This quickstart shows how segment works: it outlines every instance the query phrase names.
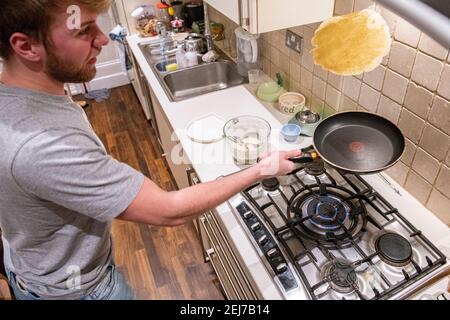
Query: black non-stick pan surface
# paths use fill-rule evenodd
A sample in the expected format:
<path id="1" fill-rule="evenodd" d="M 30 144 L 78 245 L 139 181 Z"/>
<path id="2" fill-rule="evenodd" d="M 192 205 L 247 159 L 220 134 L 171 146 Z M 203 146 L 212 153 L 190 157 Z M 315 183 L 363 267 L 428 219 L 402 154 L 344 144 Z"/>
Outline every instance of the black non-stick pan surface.
<path id="1" fill-rule="evenodd" d="M 363 112 L 344 112 L 329 117 L 321 122 L 316 129 L 313 137 L 314 147 L 320 157 L 331 165 L 342 170 L 357 173 L 373 173 L 381 171 L 393 165 L 399 160 L 403 153 L 405 148 L 405 142 L 404 137 L 400 130 L 394 124 L 382 117 L 374 114 Z"/>

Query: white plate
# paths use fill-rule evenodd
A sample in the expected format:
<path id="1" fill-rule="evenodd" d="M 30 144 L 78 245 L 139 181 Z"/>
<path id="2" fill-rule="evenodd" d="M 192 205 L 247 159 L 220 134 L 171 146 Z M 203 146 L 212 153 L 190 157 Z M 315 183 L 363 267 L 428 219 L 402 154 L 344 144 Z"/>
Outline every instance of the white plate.
<path id="1" fill-rule="evenodd" d="M 195 120 L 190 123 L 187 128 L 187 134 L 190 139 L 195 142 L 202 143 L 211 143 L 219 141 L 223 138 L 223 128 L 225 121 L 216 115 L 212 113 L 200 118 Z"/>

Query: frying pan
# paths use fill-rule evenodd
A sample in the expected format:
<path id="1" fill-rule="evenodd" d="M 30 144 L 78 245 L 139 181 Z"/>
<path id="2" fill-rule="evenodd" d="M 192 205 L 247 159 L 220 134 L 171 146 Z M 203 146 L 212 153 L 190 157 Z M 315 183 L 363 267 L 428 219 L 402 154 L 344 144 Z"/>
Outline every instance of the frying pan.
<path id="1" fill-rule="evenodd" d="M 384 170 L 395 164 L 401 157 L 405 148 L 405 139 L 399 128 L 388 120 L 380 116 L 366 112 L 351 111 L 335 114 L 322 121 L 317 127 L 313 136 L 313 146 L 310 150 L 304 149 L 301 157 L 289 159 L 297 163 L 305 163 L 314 161 L 320 158 L 335 168 L 352 173 L 365 174 L 376 173 Z"/>

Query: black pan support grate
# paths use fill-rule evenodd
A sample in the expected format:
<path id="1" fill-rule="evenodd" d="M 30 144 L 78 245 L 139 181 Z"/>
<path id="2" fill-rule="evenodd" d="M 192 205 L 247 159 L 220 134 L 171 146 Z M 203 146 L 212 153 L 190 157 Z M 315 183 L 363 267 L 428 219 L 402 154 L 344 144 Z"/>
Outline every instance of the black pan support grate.
<path id="1" fill-rule="evenodd" d="M 253 192 L 259 184 L 250 187 L 243 192 L 244 196 L 260 214 L 267 224 L 298 272 L 304 286 L 312 299 L 360 299 L 365 300 L 386 299 L 399 292 L 436 269 L 446 261 L 445 255 L 433 244 L 360 176 L 327 168 L 323 175 L 313 177 L 314 183 L 307 183 L 297 174 L 303 171 L 300 168 L 290 175 L 294 182 L 282 188 L 278 187 L 277 202 L 274 195 L 268 194 L 265 202 L 254 198 Z M 351 215 L 359 216 L 361 224 L 357 233 L 348 230 L 344 224 L 340 224 L 336 230 L 328 232 L 317 238 L 305 233 L 303 224 L 308 217 L 302 217 L 294 210 L 289 210 L 301 194 L 309 194 L 316 197 L 328 190 L 342 191 L 343 201 L 350 203 L 348 207 L 354 210 Z M 407 266 L 398 267 L 385 264 L 380 258 L 380 253 L 371 245 L 375 236 L 393 231 L 402 233 L 414 246 L 419 248 Z M 351 282 L 352 289 L 350 293 L 343 294 L 335 291 L 329 278 L 320 276 L 324 264 L 344 258 L 349 261 L 349 265 L 355 269 L 359 280 Z M 273 223 L 273 213 L 279 216 L 277 221 L 282 221 L 282 225 Z"/>

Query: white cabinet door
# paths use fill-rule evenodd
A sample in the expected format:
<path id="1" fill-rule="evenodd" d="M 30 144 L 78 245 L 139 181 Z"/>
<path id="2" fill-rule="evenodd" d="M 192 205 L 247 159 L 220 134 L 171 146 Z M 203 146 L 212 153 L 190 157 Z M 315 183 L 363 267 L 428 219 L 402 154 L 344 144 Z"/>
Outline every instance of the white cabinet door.
<path id="1" fill-rule="evenodd" d="M 233 0 L 205 0 L 205 2 L 253 34 L 262 33 L 323 21 L 333 16 L 335 0 L 316 0 L 314 1 L 308 0 Z"/>
<path id="2" fill-rule="evenodd" d="M 156 96 L 150 88 L 150 92 L 152 100 L 154 113 L 159 137 L 159 142 L 163 150 L 165 158 L 179 189 L 185 188 L 189 186 L 187 171 L 190 167 L 180 143 L 169 122 L 166 117 L 164 112 Z"/>
<path id="3" fill-rule="evenodd" d="M 239 15 L 240 6 L 240 2 L 242 1 L 236 0 L 203 0 L 207 3 L 233 21 L 241 26 L 241 22 L 239 21 L 240 13 Z"/>

